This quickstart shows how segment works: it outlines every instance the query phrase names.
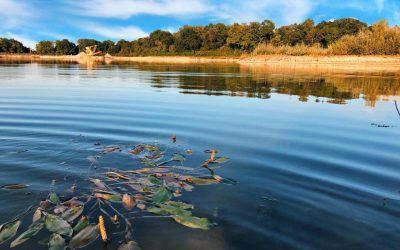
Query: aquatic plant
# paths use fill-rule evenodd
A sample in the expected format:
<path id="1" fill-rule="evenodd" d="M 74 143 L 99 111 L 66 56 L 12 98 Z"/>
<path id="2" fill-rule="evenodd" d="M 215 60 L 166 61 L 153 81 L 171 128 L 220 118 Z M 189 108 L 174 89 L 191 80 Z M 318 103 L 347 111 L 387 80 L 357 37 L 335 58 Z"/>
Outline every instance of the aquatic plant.
<path id="1" fill-rule="evenodd" d="M 77 196 L 68 198 L 55 192 L 53 187 L 46 199 L 40 201 L 35 210 L 33 205 L 23 213 L 10 221 L 0 225 L 0 245 L 15 237 L 20 229 L 22 219 L 32 213 L 32 224 L 15 238 L 10 245 L 11 249 L 24 243 L 43 230 L 47 230 L 49 235 L 47 240 L 39 242 L 52 250 L 65 249 L 75 249 L 85 247 L 100 237 L 105 243 L 115 240 L 109 231 L 119 231 L 125 235 L 118 249 L 141 249 L 134 239 L 132 220 L 131 214 L 136 218 L 146 217 L 169 218 L 177 223 L 187 227 L 204 230 L 210 229 L 217 225 L 206 218 L 197 217 L 194 213 L 194 206 L 179 199 L 184 192 L 191 192 L 196 185 L 208 185 L 221 183 L 234 185 L 236 181 L 216 175 L 214 171 L 218 165 L 230 160 L 226 157 L 217 157 L 217 151 L 213 149 L 205 151 L 210 156 L 199 167 L 190 167 L 184 166 L 187 157 L 192 154 L 192 150 L 186 150 L 183 154 L 175 153 L 168 157 L 166 151 L 157 145 L 149 144 L 139 144 L 133 147 L 128 145 L 119 145 L 101 146 L 97 143 L 99 151 L 97 155 L 87 157 L 92 166 L 98 165 L 98 161 L 106 154 L 129 154 L 139 159 L 141 165 L 131 170 L 107 169 L 97 169 L 97 174 L 87 179 L 88 187 L 83 188 L 88 192 L 80 192 Z M 16 184 L 1 186 L 5 189 L 25 189 L 28 185 Z M 176 134 L 171 139 L 176 143 Z"/>

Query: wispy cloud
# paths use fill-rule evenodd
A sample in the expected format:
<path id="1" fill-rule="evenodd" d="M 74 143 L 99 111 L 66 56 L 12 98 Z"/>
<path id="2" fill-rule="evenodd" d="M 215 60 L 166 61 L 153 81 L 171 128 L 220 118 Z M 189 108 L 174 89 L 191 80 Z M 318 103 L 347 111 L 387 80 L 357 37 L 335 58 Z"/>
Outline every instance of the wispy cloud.
<path id="1" fill-rule="evenodd" d="M 84 22 L 79 24 L 79 28 L 80 27 L 86 31 L 86 32 L 99 35 L 106 38 L 113 39 L 121 39 L 132 40 L 143 37 L 147 36 L 148 34 L 140 28 L 136 26 L 122 26 L 124 27 L 116 26 L 104 26 L 94 23 L 88 22 Z"/>
<path id="2" fill-rule="evenodd" d="M 246 1 L 237 0 L 227 3 L 222 3 L 217 6 L 214 12 L 215 17 L 218 19 L 227 20 L 231 22 L 245 22 L 268 19 L 278 20 L 282 24 L 286 24 L 303 21 L 310 13 L 318 1 L 304 0 L 287 0 L 283 1 L 269 0 L 260 0 Z"/>
<path id="3" fill-rule="evenodd" d="M 7 29 L 13 28 L 21 25 L 27 23 L 28 19 L 34 18 L 33 17 L 32 13 L 28 10 L 30 10 L 30 6 L 25 2 L 12 0 L 1 0 L 0 3 L 0 18 L 1 24 L 0 29 L 4 30 Z"/>
<path id="4" fill-rule="evenodd" d="M 84 1 L 72 2 L 66 2 L 74 6 L 73 9 L 74 12 L 83 16 L 126 19 L 138 15 L 143 14 L 163 16 L 184 16 L 189 17 L 194 14 L 205 13 L 212 10 L 205 0 L 148 0 L 150 1 L 142 0 L 120 0 L 116 2 L 107 0 L 82 0 Z"/>
<path id="5" fill-rule="evenodd" d="M 375 0 L 375 2 L 378 12 L 382 12 L 384 8 L 385 2 L 385 0 Z"/>
<path id="6" fill-rule="evenodd" d="M 34 50 L 37 43 L 38 42 L 34 40 L 29 37 L 23 35 L 17 34 L 11 32 L 7 32 L 1 35 L 0 36 L 3 37 L 7 38 L 11 38 L 15 39 L 19 41 L 25 46 Z"/>

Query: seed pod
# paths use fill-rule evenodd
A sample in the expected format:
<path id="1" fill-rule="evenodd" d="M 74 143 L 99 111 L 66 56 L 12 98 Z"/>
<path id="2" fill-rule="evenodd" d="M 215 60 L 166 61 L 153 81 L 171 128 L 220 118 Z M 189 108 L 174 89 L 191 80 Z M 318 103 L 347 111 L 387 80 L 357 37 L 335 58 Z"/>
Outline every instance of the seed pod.
<path id="1" fill-rule="evenodd" d="M 104 219 L 102 215 L 100 215 L 99 218 L 99 228 L 102 240 L 105 242 L 107 242 L 108 239 L 106 230 L 104 222 Z"/>

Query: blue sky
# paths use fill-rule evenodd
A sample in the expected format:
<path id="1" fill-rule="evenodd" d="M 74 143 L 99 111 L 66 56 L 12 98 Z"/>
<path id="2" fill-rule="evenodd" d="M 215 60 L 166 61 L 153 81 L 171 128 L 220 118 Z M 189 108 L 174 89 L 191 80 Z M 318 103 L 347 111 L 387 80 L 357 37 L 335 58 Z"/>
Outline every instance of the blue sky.
<path id="1" fill-rule="evenodd" d="M 0 37 L 12 37 L 21 41 L 27 46 L 33 47 L 36 42 L 45 39 L 52 40 L 67 38 L 75 42 L 79 38 L 93 38 L 101 40 L 110 39 L 116 41 L 122 38 L 130 40 L 145 36 L 150 32 L 156 29 L 162 29 L 172 31 L 177 31 L 179 27 L 185 24 L 196 25 L 205 25 L 211 22 L 221 22 L 229 24 L 235 22 L 261 21 L 265 19 L 272 19 L 278 26 L 302 21 L 308 18 L 313 18 L 316 22 L 347 17 L 357 18 L 370 24 L 384 18 L 392 25 L 400 25 L 400 0 L 255 0 L 249 1 L 239 0 L 116 0 L 0 0 Z"/>

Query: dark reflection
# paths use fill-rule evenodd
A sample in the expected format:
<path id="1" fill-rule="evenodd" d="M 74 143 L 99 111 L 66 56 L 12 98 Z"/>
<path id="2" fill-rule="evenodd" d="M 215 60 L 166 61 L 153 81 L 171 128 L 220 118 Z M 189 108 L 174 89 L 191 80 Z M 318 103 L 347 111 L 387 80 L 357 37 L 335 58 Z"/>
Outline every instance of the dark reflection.
<path id="1" fill-rule="evenodd" d="M 201 64 L 192 63 L 172 64 L 121 62 L 102 62 L 82 63 L 62 61 L 37 61 L 33 62 L 21 61 L 8 61 L 0 60 L 1 67 L 14 67 L 18 65 L 22 66 L 27 63 L 38 63 L 44 68 L 68 69 L 73 68 L 81 70 L 106 70 L 116 69 L 122 71 L 116 77 L 123 80 L 131 79 L 138 73 L 149 73 L 143 79 L 149 82 L 151 87 L 160 89 L 167 88 L 176 88 L 183 94 L 191 94 L 217 96 L 232 96 L 252 98 L 269 99 L 274 94 L 281 94 L 297 96 L 299 101 L 304 102 L 311 101 L 338 104 L 346 104 L 349 100 L 363 98 L 367 106 L 374 107 L 379 100 L 389 100 L 390 96 L 400 96 L 400 71 L 378 71 L 374 72 L 350 70 L 346 71 L 333 68 L 293 67 L 270 67 L 254 65 L 224 64 L 217 63 Z M 97 73 L 87 73 L 86 75 L 82 74 L 81 77 L 88 77 L 93 78 L 98 77 Z M 103 73 L 101 77 L 111 77 Z"/>
<path id="2" fill-rule="evenodd" d="M 366 101 L 366 105 L 374 107 L 377 101 L 382 100 L 388 100 L 388 96 L 396 96 L 400 94 L 400 85 L 399 76 L 394 72 L 368 73 L 359 72 L 361 73 L 354 72 L 342 74 L 333 74 L 330 72 L 301 72 L 285 71 L 285 69 L 266 70 L 262 72 L 254 72 L 246 68 L 240 67 L 236 65 L 197 65 L 163 65 L 137 64 L 134 66 L 143 71 L 173 72 L 177 72 L 182 74 L 168 75 L 157 75 L 152 78 L 152 87 L 159 88 L 179 88 L 181 93 L 188 94 L 220 95 L 267 99 L 274 93 L 299 96 L 299 101 L 308 102 L 311 96 L 317 102 L 326 102 L 336 104 L 346 104 L 348 100 L 362 98 Z M 175 81 L 170 81 L 171 76 L 175 78 Z"/>

